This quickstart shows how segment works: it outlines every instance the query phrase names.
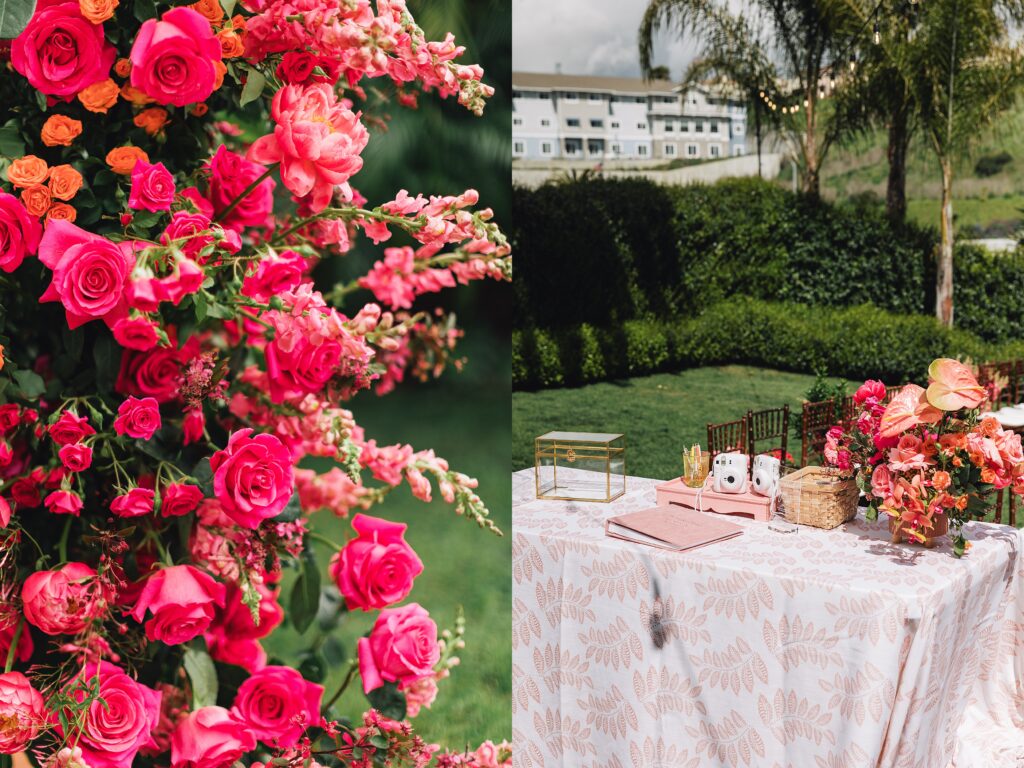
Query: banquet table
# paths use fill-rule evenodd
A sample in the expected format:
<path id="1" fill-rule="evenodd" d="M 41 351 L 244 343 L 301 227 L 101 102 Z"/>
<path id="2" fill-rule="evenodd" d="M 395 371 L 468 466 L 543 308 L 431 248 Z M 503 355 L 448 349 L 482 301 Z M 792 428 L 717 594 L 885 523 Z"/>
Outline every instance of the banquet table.
<path id="1" fill-rule="evenodd" d="M 673 552 L 605 537 L 604 522 L 609 516 L 654 506 L 657 480 L 628 477 L 626 494 L 610 504 L 536 500 L 533 469 L 513 474 L 513 733 L 518 766 L 593 768 L 721 767 L 790 768 L 1024 768 L 1024 533 L 1006 526 L 971 522 L 965 529 L 974 546 L 958 561 L 946 542 L 934 549 L 890 543 L 886 523 L 857 519 L 830 532 L 801 526 L 792 534 L 772 530 L 767 523 L 738 519 L 743 535 L 687 552 Z"/>

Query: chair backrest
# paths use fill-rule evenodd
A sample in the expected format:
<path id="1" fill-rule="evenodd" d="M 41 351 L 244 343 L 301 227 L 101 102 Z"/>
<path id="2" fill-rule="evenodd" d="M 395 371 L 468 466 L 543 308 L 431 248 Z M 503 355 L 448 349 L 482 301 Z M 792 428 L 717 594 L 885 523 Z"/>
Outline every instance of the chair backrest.
<path id="1" fill-rule="evenodd" d="M 780 460 L 784 465 L 786 461 L 789 429 L 789 406 L 787 404 L 781 407 L 757 411 L 749 410 L 747 416 L 747 441 L 751 469 L 753 465 L 753 457 L 759 453 L 765 453 L 776 449 L 780 450 Z M 767 440 L 772 442 L 758 449 L 757 444 Z"/>
<path id="2" fill-rule="evenodd" d="M 806 466 L 810 455 L 814 453 L 823 454 L 827 431 L 836 424 L 836 406 L 835 401 L 830 399 L 825 401 L 803 403 L 801 422 L 801 466 Z"/>
<path id="3" fill-rule="evenodd" d="M 885 395 L 882 401 L 884 405 L 887 404 L 903 389 L 905 385 L 900 385 L 898 386 L 886 386 L 885 390 Z"/>
<path id="4" fill-rule="evenodd" d="M 717 454 L 725 452 L 747 452 L 747 421 L 745 417 L 739 420 L 717 424 L 707 423 L 707 439 L 709 457 L 713 460 Z"/>
<path id="5" fill-rule="evenodd" d="M 1011 385 L 1013 393 L 1014 404 L 1019 404 L 1024 401 L 1024 359 L 1018 359 L 1013 362 L 1013 367 L 1011 379 Z"/>
<path id="6" fill-rule="evenodd" d="M 996 491 L 993 507 L 994 514 L 992 522 L 1002 524 L 1003 520 L 1003 510 L 1005 505 L 1007 511 L 1007 523 L 1011 526 L 1016 527 L 1017 520 L 1016 509 L 1017 495 L 1009 488 Z"/>
<path id="7" fill-rule="evenodd" d="M 1018 400 L 1018 365 L 1020 361 L 1010 360 L 983 364 L 978 366 L 978 382 L 989 391 L 989 402 L 994 407 L 1017 404 Z"/>

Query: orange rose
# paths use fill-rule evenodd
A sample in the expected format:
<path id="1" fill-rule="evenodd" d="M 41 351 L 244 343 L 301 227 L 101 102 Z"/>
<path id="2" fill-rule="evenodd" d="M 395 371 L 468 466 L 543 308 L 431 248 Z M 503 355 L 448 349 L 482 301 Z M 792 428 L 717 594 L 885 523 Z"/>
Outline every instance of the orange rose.
<path id="1" fill-rule="evenodd" d="M 116 105 L 119 94 L 119 88 L 113 79 L 109 78 L 93 84 L 79 92 L 77 97 L 84 107 L 88 110 L 95 113 L 105 113 L 112 107 Z"/>
<path id="2" fill-rule="evenodd" d="M 82 122 L 63 115 L 53 115 L 46 120 L 41 129 L 41 138 L 44 144 L 49 147 L 62 146 L 71 146 L 73 140 L 82 133 Z"/>
<path id="3" fill-rule="evenodd" d="M 966 510 L 968 503 L 968 496 L 965 494 L 959 497 L 958 497 L 955 503 L 955 508 L 960 511 Z"/>
<path id="4" fill-rule="evenodd" d="M 34 216 L 39 217 L 43 216 L 49 208 L 51 203 L 51 197 L 49 189 L 40 183 L 29 187 L 22 192 L 21 197 L 23 203 L 28 213 Z"/>
<path id="5" fill-rule="evenodd" d="M 109 19 L 114 15 L 114 11 L 119 5 L 118 0 L 79 0 L 80 13 L 93 24 L 100 24 Z"/>
<path id="6" fill-rule="evenodd" d="M 996 479 L 996 474 L 994 470 L 989 467 L 984 467 L 981 472 L 981 480 L 985 483 L 990 484 L 994 484 Z"/>
<path id="7" fill-rule="evenodd" d="M 232 17 L 231 22 L 234 29 L 242 31 L 246 30 L 246 22 L 245 17 L 240 14 L 236 14 L 236 15 Z"/>
<path id="8" fill-rule="evenodd" d="M 216 76 L 214 86 L 214 91 L 219 90 L 223 84 L 227 69 L 225 64 L 221 61 L 214 61 L 213 63 L 215 68 Z"/>
<path id="9" fill-rule="evenodd" d="M 3 368 L 5 361 L 4 357 L 5 347 L 2 345 L 0 345 L 0 371 Z"/>
<path id="10" fill-rule="evenodd" d="M 217 37 L 221 47 L 223 59 L 228 59 L 240 57 L 244 54 L 244 44 L 241 37 L 235 32 L 229 29 L 224 29 L 217 33 Z"/>
<path id="11" fill-rule="evenodd" d="M 114 70 L 119 77 L 125 78 L 129 76 L 131 69 L 131 63 L 129 59 L 125 58 L 121 58 L 115 63 Z"/>
<path id="12" fill-rule="evenodd" d="M 141 107 L 154 101 L 143 92 L 126 82 L 121 88 L 121 97 L 135 106 Z"/>
<path id="13" fill-rule="evenodd" d="M 166 110 L 158 107 L 155 107 L 144 110 L 135 116 L 134 123 L 137 127 L 143 128 L 149 136 L 154 136 L 162 131 L 167 122 L 168 114 Z"/>
<path id="14" fill-rule="evenodd" d="M 43 183 L 47 178 L 49 171 L 46 161 L 34 155 L 27 155 L 12 162 L 8 169 L 8 179 L 12 185 L 18 188 L 24 188 Z"/>
<path id="15" fill-rule="evenodd" d="M 77 212 L 75 208 L 67 203 L 59 202 L 52 205 L 46 214 L 45 221 L 58 220 L 65 220 L 69 222 L 74 222 L 77 216 Z"/>
<path id="16" fill-rule="evenodd" d="M 932 479 L 932 484 L 935 489 L 939 491 L 942 491 L 949 487 L 951 480 L 949 473 L 945 471 L 939 470 L 934 473 Z"/>
<path id="17" fill-rule="evenodd" d="M 114 173 L 125 175 L 130 175 L 137 161 L 141 159 L 148 163 L 149 158 L 146 152 L 139 148 L 134 146 L 123 146 L 112 149 L 106 156 L 105 161 L 110 166 Z"/>
<path id="18" fill-rule="evenodd" d="M 208 113 L 208 105 L 204 103 L 198 103 L 190 110 L 190 114 L 196 117 L 201 117 Z"/>
<path id="19" fill-rule="evenodd" d="M 224 17 L 224 12 L 219 0 L 197 0 L 199 1 L 189 6 L 206 18 L 210 23 L 215 25 L 220 23 Z"/>
<path id="20" fill-rule="evenodd" d="M 81 188 L 83 181 L 81 174 L 70 165 L 60 165 L 52 168 L 50 173 L 49 188 L 53 198 L 66 201 L 71 200 Z"/>

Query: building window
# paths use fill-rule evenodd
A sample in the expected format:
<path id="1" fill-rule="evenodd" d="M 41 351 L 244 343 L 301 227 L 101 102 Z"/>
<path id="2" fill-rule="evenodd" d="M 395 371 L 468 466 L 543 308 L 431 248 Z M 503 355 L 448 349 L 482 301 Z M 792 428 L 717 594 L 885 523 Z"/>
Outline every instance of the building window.
<path id="1" fill-rule="evenodd" d="M 666 121 L 665 126 L 665 132 L 673 132 L 674 130 L 674 124 L 670 121 Z"/>
<path id="2" fill-rule="evenodd" d="M 514 154 L 519 155 L 524 154 L 525 150 L 525 146 L 523 142 L 517 141 L 513 143 L 513 150 Z"/>
<path id="3" fill-rule="evenodd" d="M 611 145 L 612 151 L 616 156 L 622 153 L 622 145 L 618 143 L 614 143 Z"/>
<path id="4" fill-rule="evenodd" d="M 590 128 L 603 128 L 603 119 L 590 119 Z"/>
<path id="5" fill-rule="evenodd" d="M 704 122 L 698 119 L 695 123 L 695 132 L 702 133 L 704 129 Z"/>
<path id="6" fill-rule="evenodd" d="M 715 158 L 720 157 L 720 146 L 716 144 L 712 144 L 709 148 L 710 157 Z"/>
<path id="7" fill-rule="evenodd" d="M 539 124 L 543 127 L 549 127 L 550 125 L 550 120 L 548 119 L 541 119 Z"/>
<path id="8" fill-rule="evenodd" d="M 646 130 L 647 128 L 647 123 L 645 122 L 641 122 L 637 123 L 637 128 L 640 130 Z"/>
<path id="9" fill-rule="evenodd" d="M 521 126 L 523 121 L 522 122 L 522 118 L 515 117 L 514 119 L 513 117 L 513 125 L 517 126 Z"/>
<path id="10" fill-rule="evenodd" d="M 744 146 L 740 145 L 733 146 L 733 155 L 737 157 L 743 156 L 745 154 L 745 150 Z"/>
<path id="11" fill-rule="evenodd" d="M 610 127 L 613 129 L 618 129 L 620 126 L 619 122 L 614 121 L 610 123 Z"/>
<path id="12" fill-rule="evenodd" d="M 699 157 L 699 146 L 695 144 L 688 144 L 686 148 L 687 153 L 687 157 L 692 158 Z"/>
<path id="13" fill-rule="evenodd" d="M 551 94 L 549 93 L 539 93 L 539 98 L 543 100 L 550 100 L 551 98 Z"/>
<path id="14" fill-rule="evenodd" d="M 566 123 L 567 127 L 580 127 L 580 120 L 577 118 L 567 118 Z"/>
<path id="15" fill-rule="evenodd" d="M 645 145 L 640 145 L 637 149 L 638 156 L 645 157 L 648 153 L 648 147 Z"/>
<path id="16" fill-rule="evenodd" d="M 543 142 L 541 145 L 541 154 L 546 155 L 552 155 L 552 144 L 549 142 Z"/>
<path id="17" fill-rule="evenodd" d="M 673 144 L 664 144 L 664 152 L 665 156 L 672 157 L 676 156 L 676 146 Z"/>
<path id="18" fill-rule="evenodd" d="M 717 121 L 710 121 L 709 124 L 711 133 L 719 133 L 719 126 Z"/>
<path id="19" fill-rule="evenodd" d="M 601 102 L 603 99 L 601 94 L 593 93 L 589 95 L 589 101 L 594 102 Z"/>
<path id="20" fill-rule="evenodd" d="M 563 95 L 567 101 L 578 101 L 579 95 L 574 92 L 567 92 Z"/>

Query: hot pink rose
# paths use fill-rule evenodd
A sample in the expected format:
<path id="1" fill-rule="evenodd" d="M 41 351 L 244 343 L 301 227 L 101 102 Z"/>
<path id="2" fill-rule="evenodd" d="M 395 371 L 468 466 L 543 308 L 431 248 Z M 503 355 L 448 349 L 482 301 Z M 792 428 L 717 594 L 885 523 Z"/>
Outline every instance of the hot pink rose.
<path id="1" fill-rule="evenodd" d="M 193 335 L 179 350 L 173 342 L 170 346 L 160 347 L 145 353 L 125 352 L 122 356 L 121 365 L 115 385 L 115 390 L 121 394 L 155 398 L 159 404 L 175 400 L 178 396 L 178 384 L 182 371 L 182 365 L 199 352 L 199 342 Z"/>
<path id="2" fill-rule="evenodd" d="M 12 617 L 8 620 L 0 622 L 0 657 L 6 659 L 18 625 L 17 617 Z M 34 648 L 31 632 L 22 629 L 19 635 L 17 648 L 15 650 L 15 660 L 22 662 L 26 662 L 33 656 Z"/>
<path id="3" fill-rule="evenodd" d="M 182 6 L 166 11 L 159 22 L 151 18 L 141 25 L 131 51 L 131 85 L 161 104 L 171 104 L 180 107 L 205 101 L 212 93 L 217 79 L 216 63 L 222 60 L 222 51 L 207 19 L 192 8 Z"/>
<path id="4" fill-rule="evenodd" d="M 202 439 L 205 428 L 205 416 L 201 407 L 189 409 L 186 413 L 183 422 L 183 441 L 186 446 Z"/>
<path id="5" fill-rule="evenodd" d="M 115 340 L 123 347 L 143 351 L 149 350 L 156 346 L 159 340 L 156 323 L 143 317 L 123 317 L 113 325 L 112 330 Z"/>
<path id="6" fill-rule="evenodd" d="M 22 587 L 22 597 L 25 618 L 31 624 L 48 635 L 73 634 L 80 632 L 100 611 L 96 571 L 84 563 L 72 562 L 57 570 L 35 572 L 26 579 Z"/>
<path id="7" fill-rule="evenodd" d="M 313 341 L 306 337 L 290 336 L 287 343 L 278 335 L 265 348 L 267 369 L 270 379 L 271 396 L 274 402 L 282 402 L 287 398 L 320 391 L 335 374 L 339 373 L 343 350 L 340 342 L 330 339 Z"/>
<path id="8" fill-rule="evenodd" d="M 36 253 L 42 232 L 38 219 L 29 215 L 20 201 L 11 194 L 0 192 L 0 270 L 10 273 L 19 267 L 25 257 Z"/>
<path id="9" fill-rule="evenodd" d="M 118 517 L 129 518 L 145 516 L 153 513 L 155 502 L 155 494 L 152 489 L 137 487 L 130 489 L 127 493 L 116 496 L 112 501 L 110 505 L 111 512 Z"/>
<path id="10" fill-rule="evenodd" d="M 414 551 L 403 538 L 407 526 L 358 513 L 351 522 L 359 537 L 350 541 L 332 560 L 330 572 L 349 609 L 376 610 L 401 601 L 410 593 L 414 580 L 423 570 L 423 564 Z"/>
<path id="11" fill-rule="evenodd" d="M 222 145 L 215 153 L 208 166 L 210 174 L 208 195 L 216 213 L 220 214 L 227 210 L 228 206 L 246 190 L 248 186 L 263 174 L 265 170 L 261 165 L 251 162 L 242 156 L 229 150 Z M 268 177 L 236 205 L 221 221 L 222 225 L 239 231 L 246 227 L 262 226 L 266 224 L 273 207 L 274 180 Z"/>
<path id="12" fill-rule="evenodd" d="M 291 454 L 278 437 L 267 434 L 252 435 L 253 429 L 243 429 L 233 433 L 225 450 L 217 451 L 210 460 L 214 473 L 214 492 L 225 513 L 241 526 L 253 529 L 258 528 L 262 521 L 277 516 L 287 504 L 294 490 L 294 484 Z"/>
<path id="13" fill-rule="evenodd" d="M 116 244 L 102 237 L 90 233 L 65 220 L 53 220 L 47 226 L 39 247 L 39 260 L 53 271 L 52 281 L 39 301 L 60 301 L 65 308 L 69 327 L 73 329 L 95 319 L 101 319 L 111 326 L 128 312 L 123 290 L 135 263 L 133 245 L 129 242 Z"/>
<path id="14" fill-rule="evenodd" d="M 116 57 L 116 50 L 104 39 L 104 30 L 102 24 L 93 24 L 83 17 L 78 2 L 61 2 L 57 0 L 44 0 L 38 3 L 36 11 L 25 30 L 14 40 L 11 49 L 11 62 L 14 68 L 25 77 L 35 89 L 47 95 L 66 98 L 72 97 L 88 86 L 107 77 Z"/>
<path id="15" fill-rule="evenodd" d="M 396 682 L 406 685 L 419 678 L 434 675 L 433 668 L 440 658 L 436 624 L 429 617 L 429 613 L 415 602 L 398 608 L 382 610 L 369 636 L 358 640 L 358 657 L 364 692 L 368 693 L 382 686 L 387 682 Z"/>
<path id="16" fill-rule="evenodd" d="M 867 380 L 858 388 L 854 395 L 854 401 L 860 405 L 870 398 L 880 401 L 884 399 L 886 392 L 886 387 L 881 381 L 873 380 Z"/>
<path id="17" fill-rule="evenodd" d="M 224 605 L 225 587 L 207 574 L 189 565 L 165 567 L 148 577 L 131 613 L 135 620 L 141 623 L 148 610 L 153 616 L 145 625 L 147 637 L 151 640 L 160 640 L 170 645 L 183 643 L 204 632 L 216 614 L 216 609 Z"/>
<path id="18" fill-rule="evenodd" d="M 246 724 L 255 736 L 266 744 L 287 748 L 295 745 L 309 725 L 318 723 L 320 719 L 320 709 L 323 687 L 306 681 L 296 670 L 282 666 L 267 666 L 246 679 L 239 688 L 231 711 L 234 716 Z"/>
<path id="19" fill-rule="evenodd" d="M 68 514 L 78 517 L 83 506 L 83 502 L 80 496 L 70 491 L 58 490 L 51 493 L 45 498 L 44 503 L 48 510 L 54 514 Z"/>
<path id="20" fill-rule="evenodd" d="M 130 768 L 139 750 L 153 744 L 151 735 L 159 720 L 161 701 L 161 693 L 137 682 L 112 663 L 88 663 L 83 673 L 86 681 L 99 680 L 99 697 L 90 704 L 77 745 L 81 748 L 85 762 L 91 768 Z M 56 731 L 61 734 L 63 729 L 58 725 Z"/>
<path id="21" fill-rule="evenodd" d="M 172 482 L 163 489 L 161 497 L 161 517 L 174 517 L 186 515 L 194 511 L 203 499 L 203 492 L 197 486 Z"/>
<path id="22" fill-rule="evenodd" d="M 215 706 L 208 706 L 196 710 L 179 722 L 171 738 L 171 768 L 226 768 L 234 764 L 242 755 L 256 748 L 256 739 L 250 730 L 226 709 Z"/>
<path id="23" fill-rule="evenodd" d="M 81 442 L 85 437 L 95 434 L 95 430 L 89 423 L 87 417 L 80 417 L 71 411 L 65 410 L 61 414 L 57 421 L 48 427 L 47 431 L 51 438 L 59 445 L 67 445 Z"/>
<path id="24" fill-rule="evenodd" d="M 136 162 L 131 174 L 131 189 L 127 205 L 134 210 L 144 210 L 152 212 L 168 211 L 174 199 L 175 191 L 174 178 L 162 163 L 150 164 L 141 159 Z"/>
<path id="25" fill-rule="evenodd" d="M 241 667 L 251 674 L 257 672 L 267 666 L 268 657 L 260 642 L 251 638 L 232 637 L 221 633 L 206 633 L 208 648 L 211 657 L 216 661 Z"/>
<path id="26" fill-rule="evenodd" d="M 286 85 L 275 94 L 272 103 L 272 116 L 276 124 L 274 133 L 257 139 L 250 147 L 246 157 L 264 165 L 280 162 L 282 181 L 287 188 L 300 198 L 311 194 L 311 210 L 315 213 L 329 205 L 335 187 L 343 184 L 362 167 L 361 153 L 368 141 L 368 133 L 356 114 L 338 101 L 333 87 L 323 82 L 310 85 Z"/>
<path id="27" fill-rule="evenodd" d="M 168 243 L 175 240 L 185 255 L 193 258 L 206 246 L 214 242 L 214 238 L 209 232 L 211 225 L 211 218 L 203 213 L 184 211 L 176 211 L 172 216 L 171 220 L 161 238 L 161 242 Z"/>
<path id="28" fill-rule="evenodd" d="M 268 301 L 273 297 L 298 286 L 306 266 L 305 261 L 301 256 L 293 251 L 285 251 L 273 257 L 264 257 L 259 262 L 256 271 L 245 278 L 242 289 L 244 295 Z"/>
<path id="29" fill-rule="evenodd" d="M 30 683 L 28 679 L 20 672 L 0 673 L 0 723 L 5 724 L 0 730 L 0 754 L 13 754 L 24 751 L 46 723 L 47 715 L 43 697 Z"/>
<path id="30" fill-rule="evenodd" d="M 161 420 L 158 403 L 154 397 L 146 397 L 141 399 L 134 397 L 128 397 L 118 408 L 118 415 L 113 424 L 116 433 L 120 435 L 127 435 L 133 438 L 149 440 L 161 426 Z"/>
<path id="31" fill-rule="evenodd" d="M 12 515 L 12 511 L 8 501 L 4 498 L 0 496 L 0 529 L 4 529 L 9 525 Z"/>
<path id="32" fill-rule="evenodd" d="M 92 463 L 93 453 L 92 448 L 82 444 L 70 444 L 62 447 L 58 452 L 59 457 L 64 467 L 73 472 L 81 472 L 90 467 Z"/>

